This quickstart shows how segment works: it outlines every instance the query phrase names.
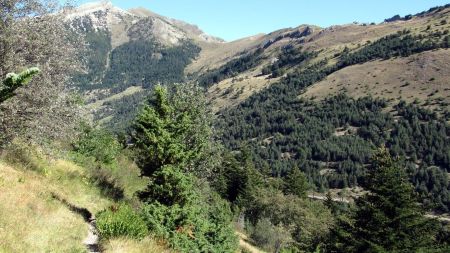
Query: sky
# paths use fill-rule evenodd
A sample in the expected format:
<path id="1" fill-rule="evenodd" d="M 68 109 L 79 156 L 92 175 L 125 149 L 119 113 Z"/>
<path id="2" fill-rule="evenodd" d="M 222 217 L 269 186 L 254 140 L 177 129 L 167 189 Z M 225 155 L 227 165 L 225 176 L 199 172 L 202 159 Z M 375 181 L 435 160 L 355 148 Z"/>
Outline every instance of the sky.
<path id="1" fill-rule="evenodd" d="M 161 15 L 185 21 L 197 25 L 206 33 L 230 41 L 260 33 L 268 33 L 283 28 L 294 27 L 304 24 L 317 25 L 323 27 L 334 25 L 351 23 L 355 21 L 362 23 L 381 22 L 385 19 L 398 14 L 402 16 L 409 14 L 414 14 L 428 9 L 435 6 L 448 4 L 450 0 L 328 0 L 112 0 L 113 4 L 123 9 L 138 7 L 144 7 Z M 93 2 L 90 0 L 80 0 L 77 2 Z"/>

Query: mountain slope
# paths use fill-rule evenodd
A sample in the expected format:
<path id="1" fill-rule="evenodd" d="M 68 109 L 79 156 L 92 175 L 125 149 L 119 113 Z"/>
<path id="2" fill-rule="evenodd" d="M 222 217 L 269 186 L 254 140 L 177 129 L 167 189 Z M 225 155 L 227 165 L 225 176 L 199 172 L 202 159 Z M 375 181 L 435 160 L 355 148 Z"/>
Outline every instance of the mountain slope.
<path id="1" fill-rule="evenodd" d="M 216 38 L 205 33 L 195 26 L 182 21 L 168 18 L 154 13 L 148 10 L 141 8 L 132 9 L 127 11 L 114 6 L 110 1 L 97 2 L 87 3 L 73 9 L 66 10 L 66 20 L 73 27 L 88 30 L 92 28 L 95 30 L 108 30 L 112 35 L 112 42 L 113 48 L 134 39 L 133 35 L 129 33 L 130 29 L 140 32 L 146 32 L 160 43 L 168 45 L 174 45 L 179 44 L 182 39 L 191 39 L 201 41 L 222 42 L 221 38 Z M 83 26 L 88 24 L 88 28 Z M 136 24 L 142 22 L 139 26 Z"/>
<path id="2" fill-rule="evenodd" d="M 222 141 L 227 148 L 232 150 L 247 146 L 258 168 L 271 168 L 272 175 L 283 176 L 293 167 L 299 167 L 306 174 L 313 189 L 323 191 L 330 188 L 356 187 L 360 185 L 372 152 L 377 146 L 386 145 L 395 156 L 406 157 L 403 162 L 426 207 L 442 211 L 450 210 L 450 189 L 448 177 L 450 163 L 450 133 L 448 105 L 449 101 L 450 59 L 448 55 L 450 44 L 449 26 L 450 10 L 447 6 L 381 24 L 351 24 L 324 28 L 308 25 L 276 31 L 266 35 L 258 35 L 231 42 L 202 40 L 196 27 L 166 18 L 142 9 L 131 10 L 126 14 L 117 11 L 119 16 L 137 18 L 126 27 L 127 42 L 114 48 L 111 38 L 115 36 L 111 29 L 97 29 L 98 25 L 84 26 L 88 41 L 92 41 L 91 52 L 98 53 L 100 57 L 90 58 L 91 68 L 97 70 L 89 72 L 83 85 L 97 121 L 116 130 L 130 123 L 140 103 L 154 84 L 187 81 L 197 82 L 205 87 L 212 108 L 218 115 L 218 127 L 223 130 Z M 179 33 L 183 28 L 189 32 Z"/>
<path id="3" fill-rule="evenodd" d="M 323 99 L 329 96 L 344 92 L 353 97 L 360 97 L 370 95 L 398 101 L 400 99 L 404 100 L 411 103 L 417 100 L 423 105 L 429 108 L 443 110 L 450 109 L 450 87 L 448 83 L 449 77 L 447 72 L 450 56 L 450 50 L 446 49 L 441 49 L 434 51 L 429 51 L 403 58 L 398 58 L 387 60 L 378 60 L 348 67 L 330 75 L 324 80 L 313 85 L 300 95 L 301 98 L 314 97 L 317 99 Z"/>
<path id="4" fill-rule="evenodd" d="M 200 77 L 200 82 L 208 87 L 212 104 L 218 109 L 218 125 L 223 131 L 222 140 L 227 148 L 235 150 L 244 146 L 250 150 L 257 168 L 270 168 L 271 174 L 284 177 L 293 167 L 302 168 L 314 190 L 324 191 L 330 188 L 356 187 L 360 185 L 373 151 L 376 147 L 387 146 L 395 157 L 399 155 L 426 208 L 450 211 L 450 187 L 448 175 L 450 164 L 450 131 L 448 105 L 449 53 L 450 41 L 448 20 L 450 16 L 448 7 L 442 7 L 398 21 L 376 25 L 349 25 L 318 30 L 298 39 L 287 31 L 275 40 L 263 43 L 258 48 L 230 61 Z M 262 82 L 261 86 L 255 86 L 256 81 Z M 371 32 L 369 37 L 366 29 Z"/>
<path id="5" fill-rule="evenodd" d="M 90 3 L 65 11 L 66 21 L 70 29 L 85 36 L 87 47 L 83 57 L 86 63 L 86 72 L 74 77 L 74 84 L 83 92 L 88 103 L 101 103 L 101 106 L 91 106 L 94 119 L 112 127 L 125 127 L 125 123 L 133 117 L 138 105 L 148 93 L 148 89 L 159 83 L 185 82 L 184 68 L 197 56 L 201 49 L 198 44 L 206 45 L 210 43 L 220 44 L 222 40 L 209 36 L 193 25 L 180 21 L 164 17 L 143 9 L 137 9 L 126 11 L 116 7 L 109 2 Z M 131 94 L 123 91 L 130 89 L 137 91 Z"/>
<path id="6" fill-rule="evenodd" d="M 449 14 L 449 8 L 438 8 L 406 18 L 396 18 L 380 24 L 354 24 L 334 26 L 326 28 L 307 25 L 276 31 L 266 35 L 262 34 L 230 42 L 226 42 L 203 33 L 197 26 L 162 16 L 142 8 L 138 8 L 125 11 L 113 6 L 110 2 L 101 2 L 81 6 L 68 12 L 67 19 L 74 29 L 84 31 L 90 48 L 86 54 L 88 69 L 87 73 L 76 78 L 77 86 L 85 91 L 88 103 L 107 100 L 108 97 L 119 94 L 119 98 L 102 105 L 93 111 L 95 118 L 112 126 L 126 122 L 129 118 L 124 118 L 119 115 L 132 115 L 135 108 L 129 108 L 131 103 L 136 104 L 146 96 L 148 88 L 157 83 L 166 83 L 181 82 L 189 80 L 203 82 L 208 78 L 214 81 L 207 81 L 208 95 L 215 111 L 237 105 L 255 93 L 280 81 L 283 75 L 295 72 L 310 65 L 326 60 L 329 67 L 339 61 L 344 50 L 348 53 L 355 52 L 379 39 L 406 29 L 413 35 L 429 37 L 439 32 L 442 40 L 450 26 L 447 21 Z M 410 101 L 417 99 L 426 100 L 423 92 L 415 92 L 413 85 L 402 87 L 402 92 L 408 96 L 379 96 Z M 317 56 L 308 62 L 297 59 L 297 62 L 280 62 L 280 57 L 288 60 L 300 52 L 316 52 Z M 250 57 L 259 49 L 263 49 L 252 66 L 239 67 L 241 59 Z M 427 104 L 445 103 L 446 87 Z M 123 92 L 133 86 L 144 87 L 141 92 L 122 97 Z M 439 61 L 438 54 L 421 53 L 430 61 Z M 335 88 L 329 88 L 329 93 L 321 89 L 321 98 L 331 94 Z M 304 96 L 310 97 L 318 88 L 310 87 L 311 91 Z M 398 72 L 404 72 L 403 65 L 396 64 Z M 447 76 L 446 71 L 440 71 L 444 81 Z M 448 58 L 442 57 L 441 64 L 445 65 Z M 355 77 L 353 81 L 359 83 L 359 78 Z M 277 74 L 271 75 L 275 67 Z M 286 53 L 286 47 L 293 49 Z M 416 82 L 424 82 L 417 78 Z M 219 73 L 225 70 L 229 73 Z"/>
<path id="7" fill-rule="evenodd" d="M 282 68 L 284 73 L 290 73 L 309 64 L 313 64 L 321 61 L 326 60 L 330 66 L 339 61 L 341 55 L 344 50 L 348 53 L 355 52 L 367 45 L 384 37 L 407 29 L 414 36 L 434 37 L 445 38 L 450 27 L 448 22 L 450 9 L 442 7 L 433 9 L 408 18 L 379 24 L 354 24 L 334 26 L 326 28 L 322 28 L 311 26 L 302 26 L 292 29 L 285 29 L 266 35 L 261 35 L 224 44 L 220 49 L 203 50 L 198 57 L 187 69 L 191 71 L 207 72 L 225 66 L 227 62 L 257 48 L 264 48 L 262 55 L 262 61 L 248 70 L 235 72 L 232 76 L 212 83 L 208 92 L 213 105 L 219 110 L 232 105 L 236 105 L 245 100 L 252 94 L 279 81 L 279 77 L 275 78 L 270 78 L 261 71 L 264 67 L 271 66 L 282 57 L 283 48 L 287 46 L 297 48 L 301 51 L 311 51 L 318 52 L 318 56 L 309 63 L 302 63 L 304 66 L 295 63 Z M 437 61 L 441 60 L 444 65 L 448 62 L 448 58 L 437 59 L 438 55 L 424 52 L 428 61 Z M 233 50 L 227 50 L 227 46 L 241 51 L 221 58 L 218 54 L 223 55 Z M 424 96 L 414 96 L 418 92 L 410 91 L 415 98 L 407 100 L 422 99 Z M 399 71 L 407 70 L 402 66 L 398 66 Z M 445 71 L 441 71 L 444 78 L 448 77 Z M 207 67 L 201 69 L 202 65 Z"/>

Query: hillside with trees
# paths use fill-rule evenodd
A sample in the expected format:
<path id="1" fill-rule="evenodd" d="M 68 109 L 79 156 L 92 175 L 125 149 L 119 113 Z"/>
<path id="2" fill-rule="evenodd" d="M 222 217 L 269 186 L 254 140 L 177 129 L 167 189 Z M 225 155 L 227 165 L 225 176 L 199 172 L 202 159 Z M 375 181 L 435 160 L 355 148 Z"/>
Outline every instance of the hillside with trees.
<path id="1" fill-rule="evenodd" d="M 449 64 L 445 65 L 449 42 L 447 18 L 448 6 L 434 8 L 419 14 L 392 18 L 383 23 L 321 28 L 310 26 L 283 30 L 230 43 L 209 37 L 196 27 L 143 10 L 126 11 L 104 2 L 77 6 L 62 6 L 55 0 L 3 1 L 0 10 L 0 252 L 292 252 L 417 252 L 442 253 L 450 251 L 450 125 L 444 97 L 439 103 L 408 98 L 361 93 L 355 96 L 343 89 L 334 94 L 323 92 L 320 97 L 305 96 L 318 85 L 347 71 L 390 62 L 411 61 L 420 65 L 440 60 L 439 78 L 424 84 L 445 81 Z M 235 106 L 216 107 L 215 102 L 221 92 L 228 93 L 222 100 L 235 99 Z M 412 91 L 416 84 L 402 87 Z M 402 83 L 414 80 L 400 78 Z"/>

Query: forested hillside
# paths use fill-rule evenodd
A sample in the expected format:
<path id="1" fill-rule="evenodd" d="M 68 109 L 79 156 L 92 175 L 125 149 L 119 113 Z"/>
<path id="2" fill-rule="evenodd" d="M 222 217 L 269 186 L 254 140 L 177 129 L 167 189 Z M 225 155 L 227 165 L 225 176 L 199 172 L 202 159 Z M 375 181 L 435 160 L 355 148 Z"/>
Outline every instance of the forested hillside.
<path id="1" fill-rule="evenodd" d="M 182 24 L 175 20 L 137 10 L 130 12 L 122 10 L 107 2 L 86 4 L 68 11 L 65 23 L 69 30 L 84 37 L 86 46 L 83 52 L 82 59 L 85 64 L 85 70 L 73 77 L 74 87 L 84 94 L 88 103 L 96 103 L 100 106 L 91 107 L 91 112 L 96 120 L 111 128 L 124 129 L 129 125 L 129 121 L 134 117 L 140 104 L 149 93 L 149 89 L 158 84 L 180 83 L 186 80 L 184 70 L 189 63 L 200 53 L 200 47 L 196 44 L 203 39 L 217 40 L 207 36 L 201 31 L 192 31 L 190 24 Z M 123 94 L 128 88 L 143 88 L 132 94 Z M 108 103 L 102 103 L 104 99 L 108 98 Z M 116 97 L 120 99 L 109 99 L 112 97 Z"/>
<path id="2" fill-rule="evenodd" d="M 315 190 L 323 191 L 329 188 L 357 187 L 365 173 L 365 167 L 375 147 L 384 146 L 388 147 L 394 156 L 404 157 L 411 179 L 429 207 L 447 211 L 450 207 L 448 172 L 450 157 L 449 135 L 448 112 L 441 114 L 425 110 L 418 104 L 394 103 L 382 99 L 367 97 L 355 99 L 340 94 L 317 102 L 297 98 L 299 94 L 328 75 L 348 66 L 379 58 L 388 59 L 392 57 L 409 55 L 438 48 L 448 48 L 449 36 L 444 33 L 432 33 L 428 36 L 411 36 L 409 31 L 401 31 L 368 44 L 354 52 L 345 49 L 334 64 L 324 60 L 288 74 L 278 83 L 252 96 L 238 106 L 225 111 L 219 116 L 222 120 L 220 125 L 224 130 L 223 138 L 226 146 L 235 150 L 243 145 L 251 147 L 255 161 L 260 168 L 269 167 L 273 175 L 283 176 L 292 168 L 296 166 L 306 172 Z M 311 60 L 303 56 L 303 61 Z M 428 175 L 431 180 L 438 183 L 429 182 Z"/>
<path id="3" fill-rule="evenodd" d="M 198 53 L 200 48 L 189 41 L 182 42 L 181 45 L 167 48 L 155 41 L 149 40 L 139 40 L 131 41 L 117 47 L 111 51 L 110 38 L 110 34 L 106 31 L 94 31 L 86 34 L 86 38 L 89 43 L 89 47 L 86 54 L 88 73 L 77 75 L 74 80 L 77 87 L 83 92 L 95 92 L 94 101 L 103 99 L 122 92 L 129 88 L 134 86 L 144 88 L 140 95 L 135 94 L 135 103 L 123 102 L 121 100 L 115 101 L 106 107 L 95 111 L 94 115 L 99 120 L 109 117 L 112 117 L 111 121 L 105 122 L 106 126 L 124 128 L 129 120 L 135 115 L 137 106 L 130 106 L 131 104 L 138 105 L 148 93 L 144 90 L 151 88 L 156 84 L 164 84 L 177 83 L 185 81 L 184 73 L 184 69 Z M 124 97 L 125 100 L 130 101 L 131 97 Z M 121 108 L 125 108 L 125 114 Z"/>

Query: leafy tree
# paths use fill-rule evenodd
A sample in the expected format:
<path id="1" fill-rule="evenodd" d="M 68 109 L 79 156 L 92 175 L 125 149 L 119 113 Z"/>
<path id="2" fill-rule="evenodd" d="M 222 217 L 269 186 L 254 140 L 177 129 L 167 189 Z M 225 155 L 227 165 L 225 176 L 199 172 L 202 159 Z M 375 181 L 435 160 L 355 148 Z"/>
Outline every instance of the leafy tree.
<path id="1" fill-rule="evenodd" d="M 41 70 L 40 74 L 34 77 L 32 82 L 25 86 L 14 96 L 1 104 L 0 117 L 2 121 L 0 127 L 3 137 L 2 143 L 7 143 L 16 137 L 36 142 L 43 143 L 51 139 L 71 139 L 75 134 L 75 130 L 78 125 L 82 110 L 74 96 L 68 88 L 73 74 L 81 69 L 78 53 L 84 44 L 82 37 L 69 31 L 65 25 L 62 7 L 59 1 L 53 0 L 4 0 L 0 6 L 0 79 L 4 79 L 8 73 L 31 66 L 37 66 Z"/>
<path id="2" fill-rule="evenodd" d="M 350 222 L 341 222 L 340 228 L 335 231 L 338 239 L 338 252 L 419 252 L 424 249 L 431 249 L 437 247 L 436 242 L 437 229 L 436 224 L 433 220 L 425 218 L 423 209 L 417 204 L 417 196 L 412 185 L 408 181 L 405 171 L 398 164 L 389 154 L 386 149 L 382 149 L 374 155 L 372 167 L 368 172 L 366 179 L 366 189 L 370 192 L 356 201 L 356 209 Z"/>
<path id="3" fill-rule="evenodd" d="M 291 235 L 290 234 L 285 227 L 280 224 L 278 226 L 274 226 L 268 218 L 263 218 L 258 221 L 251 235 L 251 237 L 255 242 L 258 245 L 263 248 L 272 252 L 278 252 L 289 243 L 292 241 Z"/>
<path id="4" fill-rule="evenodd" d="M 314 251 L 325 239 L 329 233 L 329 229 L 333 223 L 333 219 L 329 210 L 323 204 L 319 202 L 302 199 L 294 195 L 284 195 L 281 191 L 268 187 L 260 187 L 254 190 L 252 202 L 248 201 L 245 206 L 245 213 L 248 220 L 253 226 L 257 226 L 258 223 L 264 219 L 268 219 L 273 226 L 271 230 L 274 234 L 269 236 L 274 239 L 281 235 L 286 240 L 290 237 L 293 239 L 281 242 L 286 243 L 283 247 L 295 248 L 299 251 L 310 252 Z M 263 238 L 260 234 L 255 234 L 256 237 Z M 259 225 L 267 225 L 266 221 Z M 287 232 L 289 237 L 284 234 Z M 262 233 L 265 231 L 258 231 Z"/>

